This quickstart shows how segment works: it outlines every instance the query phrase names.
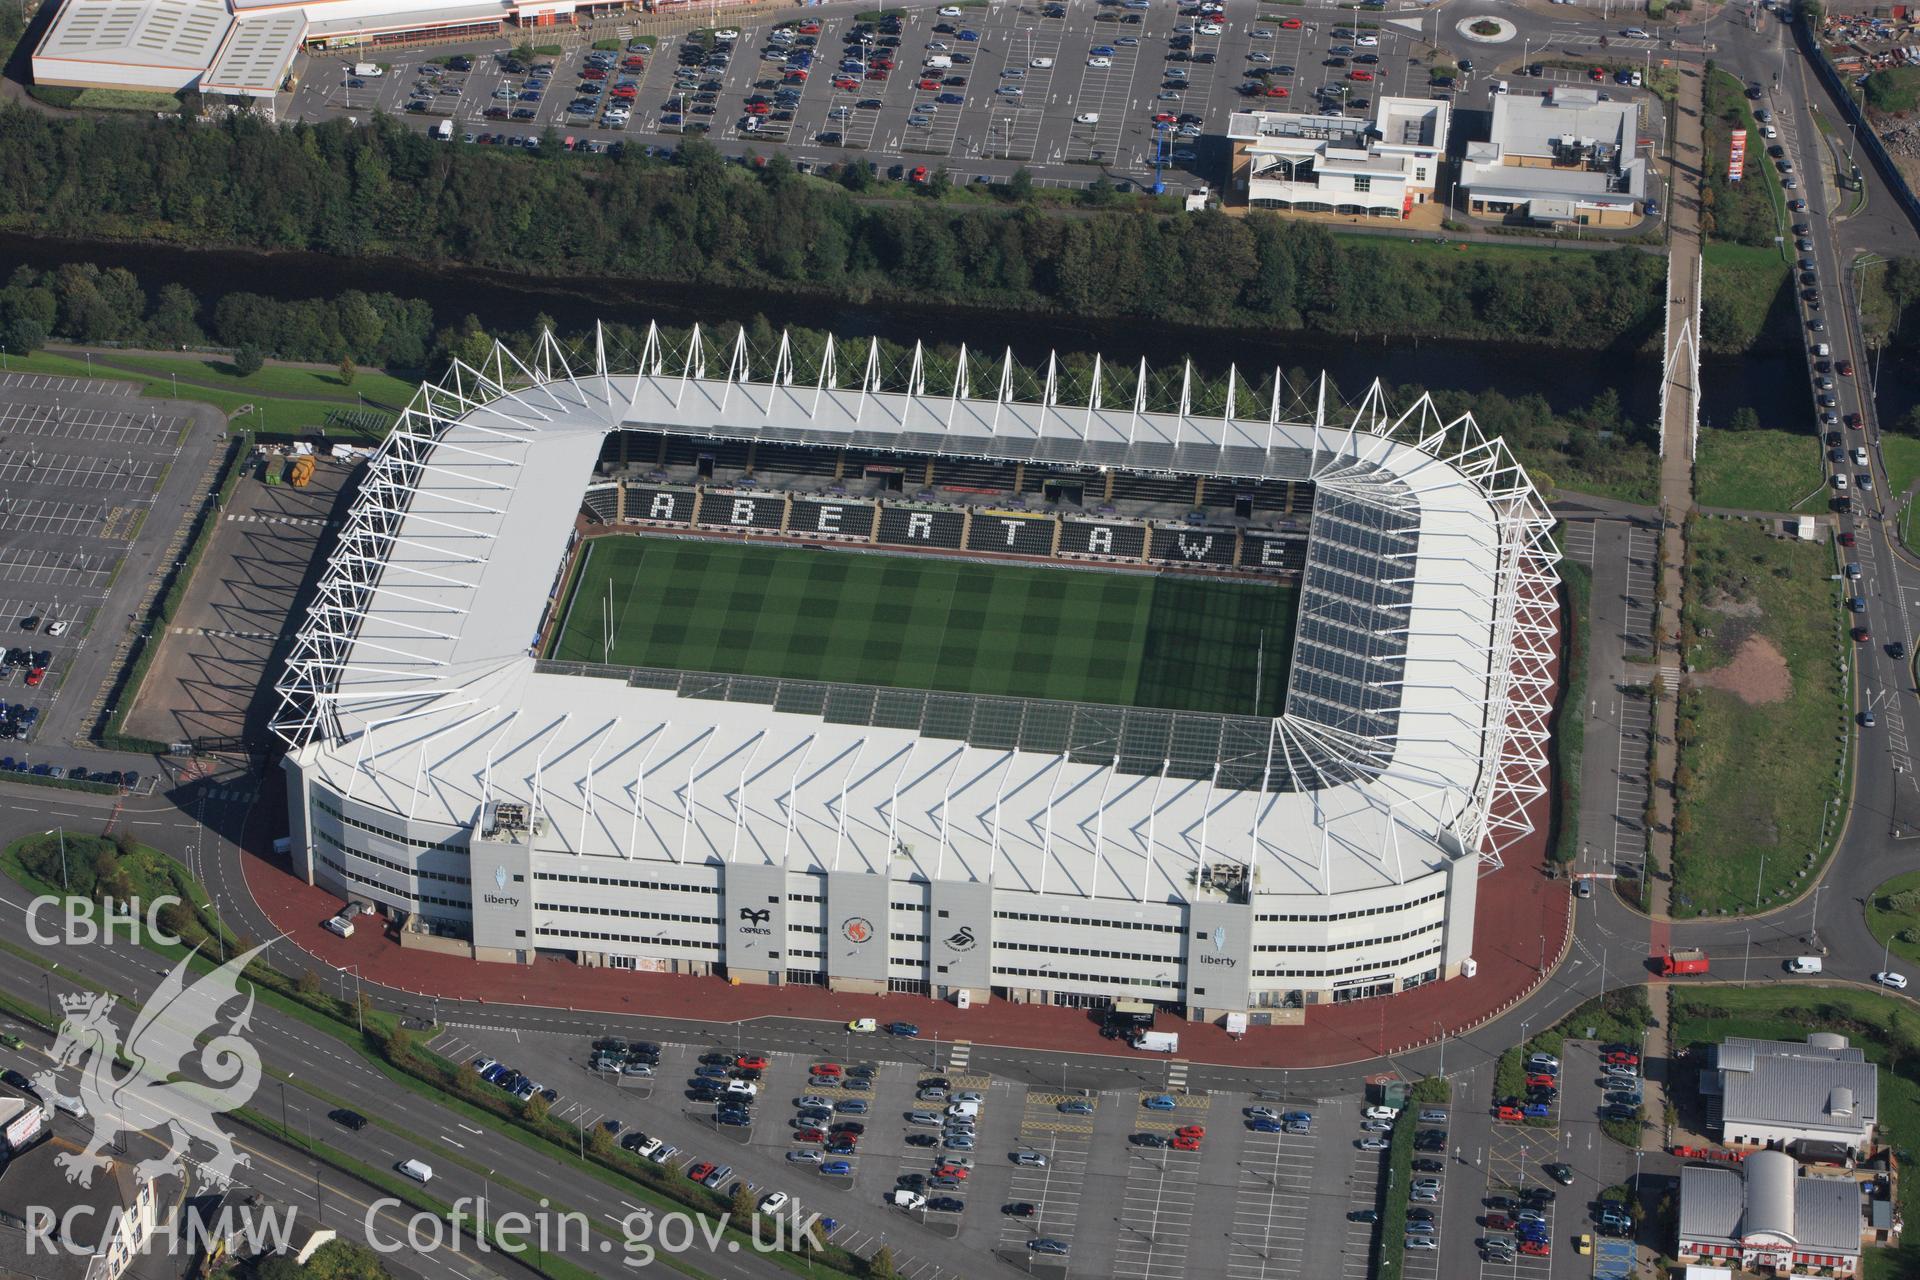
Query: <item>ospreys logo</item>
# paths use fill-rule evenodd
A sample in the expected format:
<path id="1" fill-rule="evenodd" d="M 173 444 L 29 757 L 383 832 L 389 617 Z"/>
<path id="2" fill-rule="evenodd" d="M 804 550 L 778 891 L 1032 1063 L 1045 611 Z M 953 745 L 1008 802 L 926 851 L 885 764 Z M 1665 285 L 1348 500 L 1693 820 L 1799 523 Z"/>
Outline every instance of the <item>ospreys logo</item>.
<path id="1" fill-rule="evenodd" d="M 873 935 L 873 926 L 868 919 L 855 916 L 843 922 L 842 933 L 850 941 L 857 944 L 863 944 L 869 941 Z"/>
<path id="2" fill-rule="evenodd" d="M 757 909 L 742 907 L 739 912 L 740 921 L 749 925 L 764 925 L 770 922 L 771 914 L 771 909 Z"/>
<path id="3" fill-rule="evenodd" d="M 945 945 L 951 950 L 961 952 L 970 951 L 976 944 L 977 939 L 970 927 L 962 926 L 945 939 Z"/>

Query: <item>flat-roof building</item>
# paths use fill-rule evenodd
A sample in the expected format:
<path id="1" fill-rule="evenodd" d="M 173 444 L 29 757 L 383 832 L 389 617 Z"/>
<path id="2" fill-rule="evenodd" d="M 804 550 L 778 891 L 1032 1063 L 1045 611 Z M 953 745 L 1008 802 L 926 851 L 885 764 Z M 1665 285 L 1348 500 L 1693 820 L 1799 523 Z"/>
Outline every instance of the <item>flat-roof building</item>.
<path id="1" fill-rule="evenodd" d="M 1256 208 L 1400 219 L 1432 197 L 1447 139 L 1449 104 L 1438 99 L 1382 98 L 1372 120 L 1288 112 L 1252 111 L 1233 113 L 1227 132 L 1233 145 L 1230 186 L 1231 198 Z"/>
<path id="2" fill-rule="evenodd" d="M 1603 227 L 1632 226 L 1643 216 L 1650 182 L 1647 160 L 1640 155 L 1637 103 L 1605 100 L 1597 90 L 1559 85 L 1543 97 L 1508 93 L 1494 98 L 1490 139 L 1467 143 L 1459 180 L 1467 212 L 1478 218 Z"/>
<path id="3" fill-rule="evenodd" d="M 1873 1149 L 1878 1115 L 1877 1068 L 1844 1037 L 1833 1033 L 1815 1033 L 1804 1043 L 1731 1037 L 1715 1049 L 1712 1062 L 1701 1071 L 1701 1091 L 1708 1104 L 1709 1127 L 1716 1127 L 1729 1145 L 1788 1148 L 1800 1143 L 1820 1152 L 1836 1146 L 1857 1157 Z"/>
<path id="4" fill-rule="evenodd" d="M 1682 1168 L 1677 1258 L 1682 1264 L 1710 1260 L 1760 1273 L 1799 1274 L 1818 1267 L 1835 1276 L 1852 1276 L 1857 1270 L 1862 1249 L 1864 1192 L 1861 1184 L 1849 1177 L 1800 1176 L 1795 1160 L 1781 1151 L 1760 1151 L 1749 1157 L 1740 1168 L 1692 1164 Z"/>

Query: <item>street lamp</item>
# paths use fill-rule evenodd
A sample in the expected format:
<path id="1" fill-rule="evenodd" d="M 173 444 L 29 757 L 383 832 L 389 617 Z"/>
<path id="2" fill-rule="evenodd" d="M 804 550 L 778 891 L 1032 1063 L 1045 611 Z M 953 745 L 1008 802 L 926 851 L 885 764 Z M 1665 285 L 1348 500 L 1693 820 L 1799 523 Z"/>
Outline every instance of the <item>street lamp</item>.
<path id="1" fill-rule="evenodd" d="M 68 862 L 64 844 L 64 828 L 59 828 L 43 832 L 43 836 L 47 834 L 58 834 L 62 869 L 62 883 L 63 891 L 70 891 Z"/>

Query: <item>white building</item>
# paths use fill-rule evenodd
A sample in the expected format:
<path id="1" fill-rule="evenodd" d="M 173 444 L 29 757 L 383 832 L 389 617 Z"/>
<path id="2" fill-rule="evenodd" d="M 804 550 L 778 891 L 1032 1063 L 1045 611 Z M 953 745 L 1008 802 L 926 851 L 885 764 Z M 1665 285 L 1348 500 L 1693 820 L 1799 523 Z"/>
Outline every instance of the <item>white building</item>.
<path id="1" fill-rule="evenodd" d="M 1371 122 L 1347 117 L 1264 111 L 1235 112 L 1229 119 L 1228 136 L 1235 146 L 1229 183 L 1234 199 L 1256 208 L 1400 219 L 1432 197 L 1446 149 L 1450 104 L 1439 99 L 1380 98 Z"/>
<path id="2" fill-rule="evenodd" d="M 1649 164 L 1641 153 L 1637 105 L 1631 101 L 1602 101 L 1599 90 L 1558 85 L 1544 97 L 1511 93 L 1494 96 L 1490 140 L 1467 143 L 1459 181 L 1470 215 L 1489 219 L 1615 227 L 1631 226 L 1640 221 L 1649 192 Z"/>
<path id="3" fill-rule="evenodd" d="M 1731 1038 L 1716 1048 L 1713 1063 L 1701 1071 L 1701 1091 L 1707 1102 L 1710 1125 L 1716 1125 L 1728 1145 L 1788 1148 L 1793 1144 L 1819 1144 L 1811 1150 L 1841 1152 L 1845 1158 L 1858 1158 L 1874 1149 L 1879 1102 L 1877 1068 L 1844 1037 L 1833 1033 L 1815 1033 L 1804 1043 Z"/>
<path id="4" fill-rule="evenodd" d="M 1857 1271 L 1862 1250 L 1864 1197 L 1861 1184 L 1848 1177 L 1800 1176 L 1795 1160 L 1781 1151 L 1757 1151 L 1738 1168 L 1690 1164 L 1682 1168 L 1677 1257 L 1682 1264 L 1708 1260 L 1762 1274 L 1803 1275 L 1822 1268 L 1824 1274 L 1851 1276 Z"/>
<path id="5" fill-rule="evenodd" d="M 505 27 L 537 28 L 573 22 L 577 15 L 628 8 L 624 0 L 481 0 L 460 4 L 437 0 L 66 0 L 31 57 L 34 82 L 54 86 L 150 89 L 169 93 L 189 89 L 267 102 L 285 85 L 301 49 L 377 49 L 423 38 L 478 39 L 499 34 Z"/>
<path id="6" fill-rule="evenodd" d="M 698 359 L 670 360 L 652 333 L 636 373 L 613 374 L 599 357 L 574 374 L 550 339 L 531 370 L 504 352 L 422 390 L 374 461 L 290 658 L 273 727 L 286 743 L 295 872 L 410 921 L 479 958 L 527 963 L 541 950 L 591 964 L 972 1000 L 1153 1001 L 1207 1017 L 1382 994 L 1472 971 L 1477 879 L 1487 861 L 1531 829 L 1525 806 L 1544 792 L 1554 608 L 1550 519 L 1517 463 L 1466 418 L 1442 423 L 1424 399 L 1394 418 L 1374 391 L 1346 420 L 1292 421 L 1243 397 L 1222 416 L 1101 404 L 1098 371 L 1088 403 L 1014 400 L 1011 357 L 961 362 L 952 394 L 927 394 L 921 372 L 888 385 L 872 353 L 857 390 L 835 380 L 831 343 L 819 369 L 796 369 L 788 344 L 749 363 L 743 337 L 724 376 Z M 1172 712 L 538 660 L 528 649 L 555 605 L 584 492 L 610 434 L 650 433 L 661 460 L 768 455 L 881 458 L 886 472 L 1026 466 L 1100 482 L 1122 472 L 1185 497 L 1215 476 L 1310 494 L 1308 538 L 1295 544 L 1302 595 L 1283 715 Z M 659 533 L 867 543 L 869 555 L 1014 546 L 1021 512 L 945 512 L 908 494 L 875 500 L 681 482 L 597 494 Z M 1206 561 L 1238 565 L 1243 535 L 1088 516 L 1072 522 L 1098 572 Z M 1067 525 L 1047 523 L 1030 556 L 1055 558 Z"/>

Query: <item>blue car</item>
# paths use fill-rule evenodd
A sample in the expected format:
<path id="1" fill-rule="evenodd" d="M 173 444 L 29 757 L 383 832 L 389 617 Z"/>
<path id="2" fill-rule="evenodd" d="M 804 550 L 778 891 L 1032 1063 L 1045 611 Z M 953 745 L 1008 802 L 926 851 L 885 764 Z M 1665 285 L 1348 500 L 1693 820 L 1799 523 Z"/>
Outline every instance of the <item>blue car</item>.
<path id="1" fill-rule="evenodd" d="M 1523 1114 L 1529 1118 L 1547 1118 L 1550 1114 L 1550 1108 L 1545 1103 L 1529 1103 L 1523 1109 Z"/>
<path id="2" fill-rule="evenodd" d="M 843 1175 L 850 1174 L 852 1170 L 851 1162 L 843 1159 L 828 1160 L 819 1166 L 819 1170 L 822 1174 Z"/>
<path id="3" fill-rule="evenodd" d="M 1143 1098 L 1141 1105 L 1146 1109 L 1156 1111 L 1173 1111 L 1176 1107 L 1176 1101 L 1172 1096 L 1163 1094 Z"/>
<path id="4" fill-rule="evenodd" d="M 935 99 L 936 103 L 947 105 L 958 105 L 963 104 L 964 100 L 962 95 L 951 93 L 943 93 Z"/>
<path id="5" fill-rule="evenodd" d="M 888 1033 L 895 1036 L 911 1038 L 919 1036 L 920 1031 L 917 1025 L 909 1022 L 901 1021 L 888 1023 L 887 1029 Z"/>
<path id="6" fill-rule="evenodd" d="M 1303 1111 L 1290 1111 L 1282 1114 L 1280 1118 L 1283 1122 L 1291 1124 L 1310 1124 L 1313 1119 L 1311 1113 Z"/>
<path id="7" fill-rule="evenodd" d="M 1090 56 L 1113 56 L 1116 50 L 1111 46 L 1105 45 L 1093 46 L 1090 52 Z"/>
<path id="8" fill-rule="evenodd" d="M 696 1068 L 694 1073 L 696 1077 L 712 1079 L 726 1079 L 728 1074 L 725 1068 L 709 1065 Z"/>
<path id="9" fill-rule="evenodd" d="M 963 30 L 958 33 L 957 38 L 962 41 L 973 42 L 977 42 L 980 38 L 977 32 L 970 30 Z"/>
<path id="10" fill-rule="evenodd" d="M 834 1109 L 838 1112 L 844 1114 L 866 1114 L 869 1109 L 868 1101 L 861 1099 L 846 1099 L 837 1102 Z"/>
<path id="11" fill-rule="evenodd" d="M 1284 1127 L 1280 1121 L 1269 1119 L 1261 1118 L 1249 1121 L 1249 1127 L 1253 1132 L 1266 1133 L 1279 1133 L 1283 1131 Z"/>

